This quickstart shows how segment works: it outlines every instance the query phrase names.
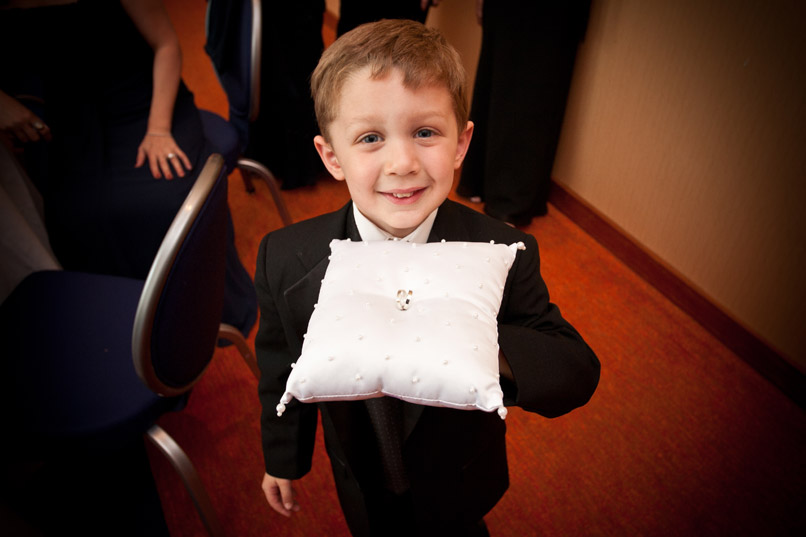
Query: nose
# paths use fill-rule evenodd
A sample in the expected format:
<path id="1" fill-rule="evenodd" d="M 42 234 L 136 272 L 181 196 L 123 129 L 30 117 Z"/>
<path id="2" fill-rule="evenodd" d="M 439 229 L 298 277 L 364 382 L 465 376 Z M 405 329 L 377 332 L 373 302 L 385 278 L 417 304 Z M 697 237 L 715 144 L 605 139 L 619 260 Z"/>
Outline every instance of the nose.
<path id="1" fill-rule="evenodd" d="M 384 168 L 385 175 L 395 175 L 402 176 L 419 173 L 420 168 L 419 161 L 417 157 L 416 151 L 412 144 L 402 140 L 387 143 L 386 162 Z"/>

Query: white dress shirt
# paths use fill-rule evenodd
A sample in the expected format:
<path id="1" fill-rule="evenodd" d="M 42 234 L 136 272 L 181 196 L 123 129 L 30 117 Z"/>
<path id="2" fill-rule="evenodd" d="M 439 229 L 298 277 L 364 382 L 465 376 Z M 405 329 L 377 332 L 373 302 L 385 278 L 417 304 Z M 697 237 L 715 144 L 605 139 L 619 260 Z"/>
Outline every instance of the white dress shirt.
<path id="1" fill-rule="evenodd" d="M 362 240 L 365 242 L 385 240 L 399 240 L 422 244 L 426 243 L 434 223 L 437 214 L 438 208 L 433 211 L 417 228 L 404 238 L 399 238 L 395 237 L 378 227 L 359 211 L 355 203 L 353 203 L 353 211 L 355 222 Z"/>

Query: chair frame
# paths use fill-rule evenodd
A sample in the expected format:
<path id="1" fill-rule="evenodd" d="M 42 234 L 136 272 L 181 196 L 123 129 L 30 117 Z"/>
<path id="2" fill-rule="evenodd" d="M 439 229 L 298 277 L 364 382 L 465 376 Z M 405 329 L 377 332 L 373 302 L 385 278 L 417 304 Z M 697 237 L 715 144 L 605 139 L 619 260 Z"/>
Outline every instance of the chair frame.
<path id="1" fill-rule="evenodd" d="M 255 355 L 249 347 L 246 341 L 239 330 L 235 327 L 226 323 L 222 323 L 219 328 L 218 338 L 230 341 L 234 344 L 249 368 L 259 381 L 260 373 Z"/>
<path id="2" fill-rule="evenodd" d="M 132 353 L 137 374 L 149 389 L 162 396 L 171 397 L 180 395 L 191 389 L 204 373 L 206 369 L 201 371 L 194 380 L 181 387 L 170 386 L 161 381 L 155 371 L 151 358 L 151 338 L 153 324 L 162 293 L 172 269 L 176 258 L 189 232 L 222 173 L 224 161 L 221 155 L 213 154 L 209 158 L 174 219 L 165 236 L 150 268 L 136 312 L 132 337 Z"/>
<path id="3" fill-rule="evenodd" d="M 147 432 L 146 436 L 159 451 L 163 453 L 180 476 L 191 498 L 205 528 L 211 537 L 220 537 L 224 535 L 223 528 L 217 515 L 210 498 L 195 468 L 187 455 L 173 438 L 160 426 L 155 424 Z"/>
<path id="4" fill-rule="evenodd" d="M 261 70 L 262 46 L 262 7 L 259 0 L 251 0 L 252 6 L 252 29 L 250 73 L 250 102 L 249 121 L 252 122 L 256 120 L 258 116 L 260 108 Z"/>
<path id="5" fill-rule="evenodd" d="M 275 202 L 280 217 L 285 227 L 294 222 L 284 201 L 279 187 L 278 182 L 273 174 L 266 166 L 255 160 L 243 157 L 240 157 L 237 161 L 237 167 L 240 170 L 248 192 L 254 192 L 254 187 L 251 183 L 251 175 L 256 175 L 264 179 Z"/>
<path id="6" fill-rule="evenodd" d="M 181 387 L 168 386 L 159 379 L 152 364 L 150 342 L 154 320 L 161 295 L 180 249 L 212 191 L 225 172 L 223 156 L 214 153 L 209 158 L 173 221 L 159 249 L 145 283 L 135 316 L 132 340 L 132 352 L 134 364 L 138 375 L 147 387 L 159 395 L 171 397 L 185 393 L 201 378 L 206 368 L 192 381 Z M 164 429 L 155 424 L 146 433 L 146 437 L 168 460 L 180 476 L 209 535 L 216 537 L 223 536 L 223 529 L 212 502 L 196 470 L 186 453 Z M 231 325 L 220 323 L 218 337 L 232 341 L 254 374 L 258 374 L 256 359 L 240 331 Z"/>

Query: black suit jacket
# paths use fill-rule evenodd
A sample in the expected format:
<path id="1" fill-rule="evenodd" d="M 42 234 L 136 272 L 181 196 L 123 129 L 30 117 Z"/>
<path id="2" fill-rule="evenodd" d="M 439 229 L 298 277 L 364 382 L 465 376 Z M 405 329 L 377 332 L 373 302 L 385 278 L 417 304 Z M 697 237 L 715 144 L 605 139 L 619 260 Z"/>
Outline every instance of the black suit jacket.
<path id="1" fill-rule="evenodd" d="M 353 534 L 364 534 L 366 494 L 379 485 L 380 473 L 373 432 L 363 402 L 289 403 L 283 417 L 277 417 L 275 408 L 283 393 L 291 365 L 301 354 L 302 341 L 328 264 L 329 244 L 332 239 L 360 239 L 349 203 L 340 210 L 283 228 L 267 235 L 260 244 L 255 280 L 261 311 L 260 327 L 255 341 L 260 372 L 259 393 L 263 409 L 261 423 L 266 470 L 271 476 L 298 479 L 310 470 L 317 419 L 317 407 L 321 411 L 326 443 L 343 509 Z M 499 315 L 499 345 L 512 369 L 515 383 L 502 381 L 506 404 L 554 418 L 588 402 L 599 380 L 599 362 L 592 351 L 551 302 L 539 270 L 538 248 L 535 238 L 454 202 L 446 201 L 440 208 L 428 240 L 510 243 L 523 241 L 527 250 L 519 252 L 508 276 Z M 405 403 L 403 456 L 418 518 L 424 521 L 478 520 L 494 506 L 508 486 L 504 422 L 494 413 L 422 406 Z"/>

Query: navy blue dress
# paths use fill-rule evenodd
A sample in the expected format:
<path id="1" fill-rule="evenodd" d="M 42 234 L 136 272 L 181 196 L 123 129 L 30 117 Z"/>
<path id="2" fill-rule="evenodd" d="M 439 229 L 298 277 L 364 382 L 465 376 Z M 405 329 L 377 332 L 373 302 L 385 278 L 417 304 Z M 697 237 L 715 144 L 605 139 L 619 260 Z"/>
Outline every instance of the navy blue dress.
<path id="1" fill-rule="evenodd" d="M 106 0 L 86 0 L 71 5 L 4 12 L 5 45 L 17 44 L 12 72 L 3 76 L 3 89 L 8 93 L 35 93 L 44 99 L 43 115 L 54 136 L 34 166 L 33 174 L 44 198 L 46 224 L 54 252 L 65 269 L 110 274 L 145 279 L 163 237 L 213 149 L 203 135 L 202 123 L 191 92 L 180 82 L 172 122 L 172 136 L 193 164 L 190 173 L 172 180 L 154 179 L 147 164 L 134 169 L 138 147 L 146 131 L 152 93 L 153 51 L 119 3 Z M 224 320 L 247 333 L 256 320 L 256 299 L 251 279 L 239 260 L 231 239 L 228 263 L 227 305 Z M 27 35 L 47 35 L 46 46 L 19 46 L 35 40 L 21 38 Z"/>

